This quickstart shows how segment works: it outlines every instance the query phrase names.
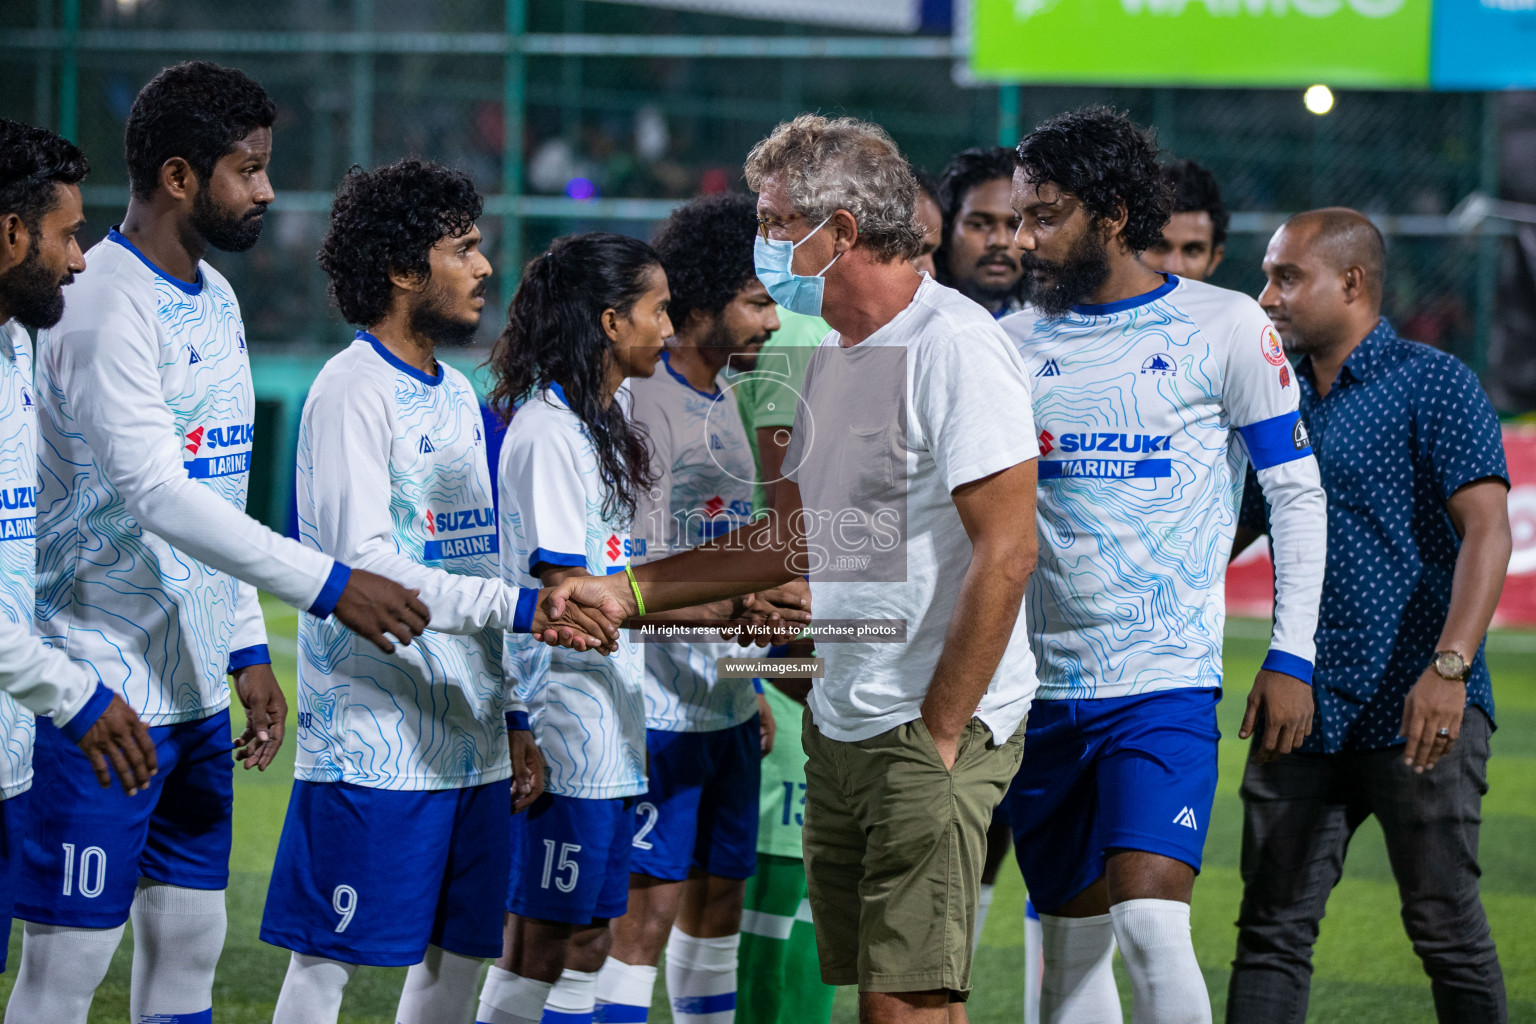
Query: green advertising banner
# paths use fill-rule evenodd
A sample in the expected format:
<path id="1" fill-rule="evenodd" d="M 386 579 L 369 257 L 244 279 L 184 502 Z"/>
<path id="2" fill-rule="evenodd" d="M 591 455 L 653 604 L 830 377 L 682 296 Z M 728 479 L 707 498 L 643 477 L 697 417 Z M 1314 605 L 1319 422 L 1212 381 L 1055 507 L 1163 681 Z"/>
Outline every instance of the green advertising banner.
<path id="1" fill-rule="evenodd" d="M 1429 85 L 1431 0 L 973 0 L 971 68 L 979 79 L 1021 82 L 1108 84 L 1258 86 L 1302 86 L 1320 82 L 1336 87 L 1425 87 Z"/>

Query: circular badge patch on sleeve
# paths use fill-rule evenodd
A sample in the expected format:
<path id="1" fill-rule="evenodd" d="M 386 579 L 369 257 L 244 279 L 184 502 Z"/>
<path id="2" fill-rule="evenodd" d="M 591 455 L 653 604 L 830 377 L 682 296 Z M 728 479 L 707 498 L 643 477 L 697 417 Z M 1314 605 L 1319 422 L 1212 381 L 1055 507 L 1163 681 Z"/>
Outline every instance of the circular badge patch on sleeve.
<path id="1" fill-rule="evenodd" d="M 1267 361 L 1278 367 L 1284 365 L 1286 361 L 1284 350 L 1280 337 L 1272 325 L 1266 324 L 1261 332 L 1261 349 Z"/>

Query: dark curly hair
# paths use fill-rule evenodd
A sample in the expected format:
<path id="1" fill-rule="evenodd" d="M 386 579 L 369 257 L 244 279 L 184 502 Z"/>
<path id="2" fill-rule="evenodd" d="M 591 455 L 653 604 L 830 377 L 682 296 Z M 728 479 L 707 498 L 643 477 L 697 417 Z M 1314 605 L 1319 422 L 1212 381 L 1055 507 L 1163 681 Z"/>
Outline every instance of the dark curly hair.
<path id="1" fill-rule="evenodd" d="M 755 202 L 748 196 L 735 193 L 722 193 L 698 198 L 675 209 L 651 242 L 667 275 L 671 296 L 668 311 L 676 328 L 681 329 L 695 310 L 706 316 L 718 315 L 746 285 L 755 279 L 753 242 L 757 227 Z"/>
<path id="2" fill-rule="evenodd" d="M 204 61 L 189 61 L 164 69 L 139 91 L 129 113 L 125 131 L 125 155 L 132 195 L 143 200 L 152 196 L 158 184 L 160 167 L 173 156 L 185 159 L 200 181 L 207 182 L 217 161 L 234 150 L 236 144 L 257 129 L 271 127 L 276 120 L 276 107 L 261 86 L 239 70 Z"/>
<path id="3" fill-rule="evenodd" d="M 430 249 L 444 237 L 459 237 L 471 230 L 482 211 L 482 199 L 468 175 L 437 163 L 408 157 L 372 171 L 353 166 L 341 182 L 332 206 L 329 229 L 316 258 L 329 278 L 329 293 L 347 322 L 365 327 L 383 320 L 388 311 L 393 287 L 389 277 L 391 270 L 425 278 L 430 275 Z"/>
<path id="4" fill-rule="evenodd" d="M 487 402 L 509 422 L 516 406 L 537 390 L 558 382 L 596 449 L 604 490 L 603 517 L 632 519 L 640 492 L 654 483 L 648 439 L 642 427 L 627 420 L 619 402 L 611 400 L 604 387 L 612 346 L 599 321 L 607 308 L 626 316 L 649 287 L 651 270 L 661 265 L 659 256 L 648 244 L 627 236 L 594 232 L 555 239 L 547 252 L 529 261 L 523 268 L 521 281 L 510 305 L 508 323 L 497 340 L 487 363 L 494 382 Z"/>
<path id="5" fill-rule="evenodd" d="M 933 256 L 939 282 L 952 287 L 955 279 L 949 269 L 949 243 L 961 208 L 970 192 L 979 186 L 999 178 L 1011 180 L 1019 159 L 1013 150 L 999 146 L 969 148 L 954 155 L 941 173 L 935 195 L 942 217 L 941 243 Z"/>
<path id="6" fill-rule="evenodd" d="M 1104 106 L 1091 106 L 1058 115 L 1040 125 L 1020 142 L 1016 153 L 1029 183 L 1036 186 L 1049 182 L 1080 200 L 1093 219 L 1114 217 L 1123 201 L 1128 218 L 1121 237 L 1128 248 L 1142 252 L 1158 241 L 1171 213 L 1172 191 L 1162 177 L 1157 161 L 1157 146 L 1150 133 L 1133 123 L 1126 115 Z"/>
<path id="7" fill-rule="evenodd" d="M 88 175 L 89 167 L 86 158 L 76 146 L 50 131 L 0 117 L 0 214 L 16 213 L 35 239 L 39 220 L 58 204 L 58 185 L 77 185 Z"/>
<path id="8" fill-rule="evenodd" d="M 937 205 L 939 205 L 939 187 L 938 182 L 931 173 L 919 167 L 912 165 L 911 169 L 920 193 L 925 195 Z"/>
<path id="9" fill-rule="evenodd" d="M 1226 239 L 1230 222 L 1230 215 L 1223 201 L 1218 181 L 1211 172 L 1194 160 L 1175 160 L 1162 166 L 1162 175 L 1172 191 L 1172 212 L 1207 212 L 1213 226 L 1213 246 L 1222 246 Z"/>

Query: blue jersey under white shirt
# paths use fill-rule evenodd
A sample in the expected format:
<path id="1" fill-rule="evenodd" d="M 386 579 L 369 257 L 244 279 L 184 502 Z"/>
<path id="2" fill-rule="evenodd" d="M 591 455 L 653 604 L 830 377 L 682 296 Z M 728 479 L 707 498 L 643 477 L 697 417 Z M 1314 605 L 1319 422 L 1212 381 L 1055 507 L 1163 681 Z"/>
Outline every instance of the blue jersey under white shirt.
<path id="1" fill-rule="evenodd" d="M 503 630 L 529 629 L 538 592 L 506 586 L 498 574 L 498 538 L 481 413 L 474 390 L 462 373 L 439 361 L 435 378 L 398 358 L 373 336 L 361 331 L 351 345 L 328 361 L 312 386 L 303 411 L 297 453 L 297 501 L 301 540 L 314 548 L 419 591 L 432 616 L 429 630 L 387 655 L 334 621 L 306 617 L 299 628 L 297 779 L 312 782 L 343 782 L 377 789 L 434 790 L 471 787 L 509 778 L 507 713 L 525 710 L 511 698 L 503 667 Z"/>
<path id="2" fill-rule="evenodd" d="M 713 392 L 695 390 L 665 356 L 653 377 L 630 380 L 633 421 L 643 426 L 650 441 L 657 481 L 639 501 L 632 535 L 644 544 L 646 560 L 671 555 L 724 535 L 752 519 L 755 464 L 733 393 L 718 381 Z M 650 729 L 677 732 L 714 731 L 738 726 L 758 712 L 751 679 L 717 678 L 717 659 L 743 652 L 734 641 L 668 642 L 652 638 L 644 644 L 646 726 Z"/>
<path id="3" fill-rule="evenodd" d="M 1258 304 L 1239 293 L 1169 276 L 1162 286 L 1136 298 L 1100 306 L 1079 306 L 1063 317 L 1048 320 L 1031 307 L 1001 321 L 1027 363 L 1040 446 L 1038 495 L 1039 555 L 1026 600 L 1031 642 L 1039 662 L 1041 699 L 1118 697 L 1160 690 L 1221 686 L 1226 572 L 1247 461 L 1252 460 L 1273 513 L 1277 597 L 1273 638 L 1264 666 L 1310 682 L 1326 543 L 1326 507 L 1315 459 L 1298 414 L 1298 393 L 1277 334 Z"/>
<path id="4" fill-rule="evenodd" d="M 204 262 L 194 283 L 180 282 L 155 266 L 115 229 L 87 254 L 88 267 L 69 288 L 63 319 L 39 337 L 37 375 L 41 492 L 38 520 L 37 632 L 124 697 L 148 726 L 168 725 L 206 718 L 229 706 L 228 671 L 268 660 L 257 586 L 314 614 L 328 615 L 347 580 L 347 566 L 273 532 L 244 514 L 254 431 L 254 396 L 239 306 L 226 280 Z"/>
<path id="5" fill-rule="evenodd" d="M 531 571 L 538 565 L 583 568 L 594 576 L 621 572 L 637 549 L 627 521 L 603 515 L 604 490 L 596 451 L 579 418 L 570 409 L 558 384 L 534 394 L 518 408 L 507 428 L 500 455 L 500 553 L 502 578 L 525 588 L 541 585 Z M 517 694 L 529 708 L 534 735 L 548 766 L 547 792 L 580 799 L 607 799 L 639 795 L 647 790 L 643 657 L 638 642 L 623 630 L 614 655 L 550 648 L 519 636 L 507 637 L 507 672 L 518 680 Z"/>
<path id="6" fill-rule="evenodd" d="M 35 596 L 35 529 L 38 489 L 36 409 L 31 340 L 20 325 L 12 321 L 0 325 L 0 800 L 25 792 L 32 781 L 33 713 L 53 715 L 55 724 L 65 729 L 78 715 L 87 729 L 111 697 L 83 668 L 45 645 L 33 632 Z"/>

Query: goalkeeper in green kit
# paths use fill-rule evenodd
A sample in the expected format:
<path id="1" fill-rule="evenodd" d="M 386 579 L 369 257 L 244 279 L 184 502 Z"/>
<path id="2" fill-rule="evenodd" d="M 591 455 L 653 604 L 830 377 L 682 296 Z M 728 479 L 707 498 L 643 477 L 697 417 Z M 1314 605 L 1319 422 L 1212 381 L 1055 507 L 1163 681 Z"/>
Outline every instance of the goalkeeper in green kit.
<path id="1" fill-rule="evenodd" d="M 757 873 L 748 882 L 742 919 L 736 1024 L 816 1024 L 830 1020 L 835 989 L 822 982 L 807 896 L 801 841 L 806 781 L 801 722 L 810 679 L 764 679 L 764 694 L 778 725 L 776 742 L 762 763 Z M 823 320 L 778 309 L 781 326 L 759 352 L 756 371 L 740 375 L 732 386 L 759 469 L 754 508 L 772 509 L 772 485 L 783 477 L 783 461 L 799 400 L 799 390 L 810 354 L 831 329 Z M 772 648 L 770 656 L 810 657 L 814 652 L 810 641 L 798 641 L 785 648 Z"/>

